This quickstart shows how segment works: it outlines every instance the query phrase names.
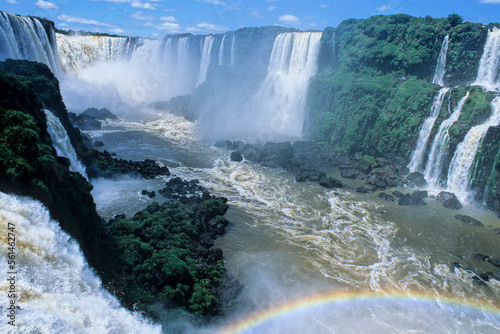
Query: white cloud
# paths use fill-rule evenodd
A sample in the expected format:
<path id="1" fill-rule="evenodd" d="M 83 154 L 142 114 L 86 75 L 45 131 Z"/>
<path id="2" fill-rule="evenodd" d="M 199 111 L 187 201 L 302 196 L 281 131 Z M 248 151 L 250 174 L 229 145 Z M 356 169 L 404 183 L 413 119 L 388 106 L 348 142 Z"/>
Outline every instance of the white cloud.
<path id="1" fill-rule="evenodd" d="M 207 22 L 202 22 L 197 24 L 197 27 L 200 28 L 204 29 L 208 31 L 215 32 L 219 32 L 228 31 L 229 29 L 229 28 L 224 26 L 220 26 Z"/>
<path id="2" fill-rule="evenodd" d="M 228 4 L 226 2 L 218 0 L 195 0 L 198 2 L 202 2 L 211 4 L 216 5 L 227 6 Z"/>
<path id="3" fill-rule="evenodd" d="M 379 7 L 377 7 L 377 11 L 381 12 L 385 12 L 391 10 L 391 9 L 390 5 L 383 5 Z"/>
<path id="4" fill-rule="evenodd" d="M 111 29 L 108 31 L 114 34 L 125 34 L 126 32 L 125 30 L 118 28 L 115 28 Z"/>
<path id="5" fill-rule="evenodd" d="M 116 27 L 110 24 L 88 19 L 71 16 L 64 14 L 61 15 L 57 16 L 58 19 L 62 21 L 73 23 L 77 23 L 91 25 L 101 26 L 114 28 Z"/>
<path id="6" fill-rule="evenodd" d="M 263 18 L 263 16 L 257 11 L 252 11 L 250 14 L 250 16 L 257 18 Z"/>
<path id="7" fill-rule="evenodd" d="M 300 24 L 300 19 L 297 17 L 293 15 L 284 15 L 279 17 L 279 21 L 280 21 L 286 24 L 291 25 L 295 25 Z"/>
<path id="8" fill-rule="evenodd" d="M 320 4 L 319 7 L 322 8 L 328 8 L 331 6 L 327 4 Z"/>
<path id="9" fill-rule="evenodd" d="M 58 6 L 50 2 L 45 1 L 41 0 L 39 0 L 34 4 L 40 8 L 45 9 L 57 9 L 58 7 Z"/>
<path id="10" fill-rule="evenodd" d="M 240 8 L 237 4 L 241 1 L 236 1 L 232 0 L 228 2 L 220 0 L 196 0 L 197 2 L 201 2 L 211 4 L 215 6 L 225 7 L 226 8 L 232 10 L 239 10 Z"/>
<path id="11" fill-rule="evenodd" d="M 15 0 L 7 0 L 7 3 L 12 4 L 16 4 L 19 3 Z"/>
<path id="12" fill-rule="evenodd" d="M 160 24 L 154 24 L 150 22 L 148 22 L 143 25 L 147 27 L 152 27 L 158 30 L 164 31 L 168 33 L 178 33 L 182 32 L 182 28 L 179 24 L 171 22 L 164 22 Z"/>
<path id="13" fill-rule="evenodd" d="M 149 2 L 143 3 L 141 1 L 137 0 L 132 0 L 131 5 L 131 7 L 144 9 L 155 10 L 156 10 L 156 7 L 150 3 Z"/>
<path id="14" fill-rule="evenodd" d="M 168 12 L 176 12 L 176 9 L 163 9 L 163 11 Z"/>
<path id="15" fill-rule="evenodd" d="M 151 15 L 145 14 L 140 11 L 138 11 L 128 16 L 131 18 L 139 20 L 155 20 L 155 17 Z"/>
<path id="16" fill-rule="evenodd" d="M 271 11 L 272 11 L 276 9 L 278 7 L 273 6 L 269 6 L 271 7 L 267 7 L 269 8 L 266 10 Z"/>
<path id="17" fill-rule="evenodd" d="M 480 0 L 480 3 L 487 4 L 500 4 L 500 0 Z"/>
<path id="18" fill-rule="evenodd" d="M 178 21 L 175 17 L 171 16 L 162 16 L 164 17 L 160 17 L 160 21 L 178 22 Z"/>

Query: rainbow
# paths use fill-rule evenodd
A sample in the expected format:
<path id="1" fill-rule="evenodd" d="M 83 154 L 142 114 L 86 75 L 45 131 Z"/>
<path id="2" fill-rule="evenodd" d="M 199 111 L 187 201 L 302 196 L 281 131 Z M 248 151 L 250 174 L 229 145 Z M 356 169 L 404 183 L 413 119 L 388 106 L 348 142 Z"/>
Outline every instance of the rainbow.
<path id="1" fill-rule="evenodd" d="M 436 305 L 438 304 L 470 309 L 493 314 L 495 316 L 500 317 L 500 306 L 490 301 L 471 300 L 464 298 L 438 296 L 424 292 L 416 292 L 406 293 L 399 291 L 392 292 L 347 290 L 337 290 L 330 292 L 312 295 L 289 301 L 281 305 L 263 310 L 255 312 L 221 329 L 218 333 L 223 334 L 237 334 L 246 332 L 278 317 L 295 312 L 304 311 L 310 308 L 329 305 L 338 306 L 344 303 L 353 303 L 367 301 L 383 302 L 387 301 L 391 302 L 424 302 Z"/>

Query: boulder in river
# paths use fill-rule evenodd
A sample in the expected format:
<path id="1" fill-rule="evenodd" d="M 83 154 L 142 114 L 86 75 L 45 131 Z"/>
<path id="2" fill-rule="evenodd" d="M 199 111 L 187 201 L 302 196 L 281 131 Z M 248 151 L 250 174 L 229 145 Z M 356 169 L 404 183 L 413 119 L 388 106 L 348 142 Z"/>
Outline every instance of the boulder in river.
<path id="1" fill-rule="evenodd" d="M 379 192 L 378 198 L 380 198 L 386 201 L 391 203 L 395 201 L 394 197 L 386 193 L 382 192 L 380 194 Z"/>
<path id="2" fill-rule="evenodd" d="M 455 194 L 448 192 L 442 191 L 437 195 L 436 200 L 441 203 L 447 208 L 454 210 L 457 210 L 462 208 L 463 207 L 458 199 Z"/>
<path id="3" fill-rule="evenodd" d="M 475 226 L 484 226 L 481 222 L 469 216 L 465 215 L 460 215 L 460 214 L 455 216 L 456 219 L 468 224 Z"/>
<path id="4" fill-rule="evenodd" d="M 340 181 L 332 177 L 327 177 L 325 176 L 319 180 L 319 184 L 324 187 L 327 188 L 341 188 L 343 187 L 343 183 Z"/>
<path id="5" fill-rule="evenodd" d="M 80 114 L 81 117 L 88 117 L 93 118 L 99 120 L 113 119 L 117 119 L 117 116 L 112 113 L 106 108 L 96 109 L 98 108 L 89 108 Z"/>
<path id="6" fill-rule="evenodd" d="M 237 151 L 235 151 L 231 153 L 230 157 L 231 161 L 236 162 L 241 162 L 243 159 L 243 157 L 241 153 Z"/>
<path id="7" fill-rule="evenodd" d="M 405 194 L 399 199 L 398 204 L 398 205 L 407 206 L 423 206 L 427 205 L 420 197 L 414 196 L 411 194 Z"/>
<path id="8" fill-rule="evenodd" d="M 422 173 L 416 172 L 412 172 L 414 173 L 410 173 L 407 177 L 408 185 L 412 187 L 418 187 L 425 186 L 427 183 Z"/>

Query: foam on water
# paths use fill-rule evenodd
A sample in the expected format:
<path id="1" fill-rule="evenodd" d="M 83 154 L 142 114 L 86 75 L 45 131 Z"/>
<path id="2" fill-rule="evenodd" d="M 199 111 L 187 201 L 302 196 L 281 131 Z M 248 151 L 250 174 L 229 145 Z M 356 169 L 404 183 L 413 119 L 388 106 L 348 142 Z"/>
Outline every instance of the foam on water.
<path id="1" fill-rule="evenodd" d="M 49 213 L 39 201 L 0 193 L 0 224 L 6 230 L 8 221 L 15 225 L 16 244 L 17 286 L 18 294 L 17 298 L 18 312 L 16 320 L 16 329 L 18 333 L 147 333 L 161 333 L 161 327 L 150 324 L 145 318 L 128 311 L 120 305 L 118 301 L 103 288 L 99 279 L 88 266 L 76 242 L 60 229 L 58 223 L 50 218 Z M 9 288 L 7 280 L 0 281 L 0 305 L 8 305 L 7 292 Z M 0 259 L 3 273 L 7 273 L 7 246 L 0 248 Z M 1 233 L 2 245 L 7 245 L 7 233 Z M 10 330 L 8 326 L 3 330 Z"/>

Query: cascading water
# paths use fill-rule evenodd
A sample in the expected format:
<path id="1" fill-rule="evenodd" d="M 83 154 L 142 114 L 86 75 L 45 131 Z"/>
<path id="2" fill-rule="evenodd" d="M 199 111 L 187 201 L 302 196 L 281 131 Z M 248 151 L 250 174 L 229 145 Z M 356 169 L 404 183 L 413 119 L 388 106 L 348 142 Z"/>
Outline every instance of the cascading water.
<path id="1" fill-rule="evenodd" d="M 62 68 L 65 73 L 77 76 L 84 69 L 92 66 L 101 61 L 107 61 L 128 59 L 135 47 L 130 38 L 114 37 L 88 36 L 67 36 L 60 34 L 56 34 L 58 51 L 60 56 L 60 60 Z"/>
<path id="2" fill-rule="evenodd" d="M 17 311 L 15 326 L 5 325 L 17 333 L 128 333 L 161 333 L 161 328 L 149 323 L 143 318 L 124 309 L 110 293 L 102 287 L 99 279 L 89 267 L 77 243 L 61 230 L 58 223 L 50 218 L 49 212 L 40 202 L 0 192 L 0 224 L 7 231 L 8 222 L 14 227 L 13 234 L 17 240 L 15 249 L 17 278 L 16 283 L 17 294 L 16 301 L 20 307 Z M 0 303 L 5 306 L 9 304 L 8 293 L 10 286 L 4 278 L 0 284 Z M 6 274 L 8 250 L 7 246 L 0 248 L 0 256 Z M 7 232 L 2 235 L 2 244 L 7 245 Z"/>
<path id="3" fill-rule="evenodd" d="M 446 155 L 448 151 L 449 139 L 449 129 L 455 121 L 457 121 L 461 113 L 464 104 L 469 96 L 469 91 L 459 102 L 451 115 L 445 120 L 441 124 L 433 140 L 425 170 L 424 176 L 428 183 L 436 187 L 440 185 L 440 179 Z"/>
<path id="4" fill-rule="evenodd" d="M 258 113 L 252 115 L 253 123 L 260 129 L 268 129 L 275 136 L 284 136 L 301 138 L 304 123 L 305 101 L 309 79 L 316 74 L 318 67 L 317 63 L 319 50 L 319 44 L 322 34 L 321 32 L 306 32 L 302 33 L 282 33 L 276 37 L 270 59 L 267 75 L 254 98 L 255 104 L 254 108 Z"/>
<path id="5" fill-rule="evenodd" d="M 459 144 L 455 152 L 448 171 L 447 188 L 450 191 L 455 193 L 462 198 L 467 199 L 469 195 L 468 193 L 471 173 L 476 154 L 487 131 L 490 126 L 496 126 L 500 124 L 500 97 L 496 97 L 492 102 L 492 114 L 483 124 L 472 127 L 464 138 L 463 142 Z"/>
<path id="6" fill-rule="evenodd" d="M 212 57 L 211 53 L 213 45 L 214 40 L 214 36 L 210 35 L 205 37 L 203 44 L 202 51 L 199 74 L 198 78 L 197 85 L 199 85 L 205 81 L 207 76 L 209 65 L 210 67 Z"/>
<path id="7" fill-rule="evenodd" d="M 70 170 L 81 173 L 85 178 L 89 178 L 86 173 L 85 168 L 78 158 L 75 150 L 71 144 L 70 140 L 64 127 L 61 123 L 59 119 L 49 110 L 45 110 L 45 113 L 47 121 L 47 129 L 49 133 L 53 143 L 53 145 L 56 150 L 58 155 L 68 158 L 71 161 Z"/>
<path id="8" fill-rule="evenodd" d="M 444 77 L 446 64 L 446 60 L 449 43 L 449 35 L 447 35 L 444 39 L 441 48 L 436 68 L 432 82 L 441 86 L 445 85 L 444 84 Z"/>
<path id="9" fill-rule="evenodd" d="M 488 35 L 480 62 L 477 78 L 474 84 L 484 87 L 489 90 L 500 90 L 500 29 L 494 28 L 488 32 Z"/>
<path id="10" fill-rule="evenodd" d="M 220 66 L 224 65 L 224 46 L 226 38 L 226 35 L 224 35 L 222 40 L 221 43 L 219 51 L 219 56 L 218 65 Z"/>
<path id="11" fill-rule="evenodd" d="M 231 66 L 234 66 L 235 62 L 235 36 L 234 33 L 232 37 L 231 50 Z"/>
<path id="12" fill-rule="evenodd" d="M 441 109 L 444 99 L 446 95 L 450 90 L 449 88 L 442 88 L 439 92 L 437 96 L 435 96 L 429 117 L 426 118 L 420 130 L 415 151 L 412 154 L 408 167 L 411 172 L 415 172 L 420 169 L 424 161 L 424 156 L 432 129 Z"/>
<path id="13" fill-rule="evenodd" d="M 10 58 L 15 59 L 25 59 L 45 63 L 57 77 L 60 72 L 59 58 L 55 43 L 56 39 L 52 26 L 47 31 L 38 19 L 31 17 L 14 15 L 0 11 L 0 61 Z"/>

